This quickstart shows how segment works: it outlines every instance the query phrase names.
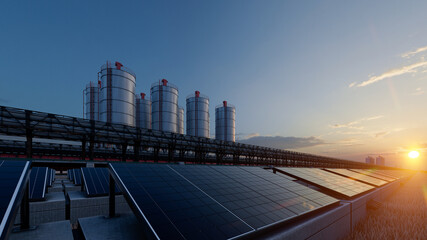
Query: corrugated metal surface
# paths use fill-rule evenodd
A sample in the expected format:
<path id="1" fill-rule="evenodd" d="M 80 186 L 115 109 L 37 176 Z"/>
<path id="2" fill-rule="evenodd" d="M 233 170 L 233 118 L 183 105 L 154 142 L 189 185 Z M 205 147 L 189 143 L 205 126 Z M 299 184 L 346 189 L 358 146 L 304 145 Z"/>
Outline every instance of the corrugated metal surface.
<path id="1" fill-rule="evenodd" d="M 140 128 L 152 129 L 151 107 L 151 101 L 147 99 L 141 97 L 137 97 L 136 102 L 136 126 Z"/>
<path id="2" fill-rule="evenodd" d="M 100 101 L 100 121 L 125 124 L 131 126 L 135 126 L 135 95 L 136 77 L 131 71 L 123 67 L 117 67 L 118 62 L 113 66 L 110 62 L 101 67 L 101 82 Z"/>
<path id="3" fill-rule="evenodd" d="M 164 78 L 161 82 L 153 84 L 151 88 L 152 116 L 152 129 L 177 133 L 178 131 L 178 88 L 172 85 L 168 84 Z"/>
<path id="4" fill-rule="evenodd" d="M 91 83 L 87 84 L 84 92 L 85 96 L 85 118 L 91 120 L 99 120 L 99 91 L 100 91 L 99 87 L 97 83 L 89 82 Z"/>
<path id="5" fill-rule="evenodd" d="M 210 138 L 209 131 L 209 99 L 205 96 L 200 95 L 198 91 L 196 91 L 195 95 L 187 97 L 186 102 L 187 113 L 186 116 L 186 123 L 187 135 Z"/>
<path id="6" fill-rule="evenodd" d="M 227 104 L 224 100 L 224 104 L 216 107 L 215 112 L 215 138 L 219 140 L 230 141 L 235 141 L 235 107 L 229 104 Z"/>
<path id="7" fill-rule="evenodd" d="M 180 134 L 184 134 L 184 108 L 180 107 L 178 109 L 178 133 Z"/>

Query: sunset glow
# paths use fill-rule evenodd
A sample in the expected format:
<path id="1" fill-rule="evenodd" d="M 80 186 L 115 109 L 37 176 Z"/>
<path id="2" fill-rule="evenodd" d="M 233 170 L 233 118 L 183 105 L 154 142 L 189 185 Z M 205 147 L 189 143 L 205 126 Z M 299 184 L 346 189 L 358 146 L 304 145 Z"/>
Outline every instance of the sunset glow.
<path id="1" fill-rule="evenodd" d="M 410 158 L 414 158 L 413 159 L 418 157 L 419 156 L 419 152 L 417 151 L 412 151 L 408 153 L 408 155 Z"/>

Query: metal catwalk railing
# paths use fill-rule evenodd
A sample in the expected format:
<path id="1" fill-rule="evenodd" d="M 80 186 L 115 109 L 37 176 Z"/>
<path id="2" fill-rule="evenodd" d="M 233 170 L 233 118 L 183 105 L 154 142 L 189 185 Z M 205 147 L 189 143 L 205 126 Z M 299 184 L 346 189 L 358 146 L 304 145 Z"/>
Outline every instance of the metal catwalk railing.
<path id="1" fill-rule="evenodd" d="M 0 141 L 0 153 L 19 154 L 25 154 L 27 158 L 32 158 L 34 152 L 40 155 L 61 155 L 73 156 L 84 160 L 98 158 L 108 159 L 113 158 L 138 160 L 163 160 L 171 162 L 183 161 L 201 163 L 260 165 L 312 167 L 368 168 L 376 166 L 358 162 L 310 154 L 246 144 L 218 140 L 132 127 L 126 125 L 109 123 L 29 110 L 0 106 L 0 135 L 24 137 L 25 140 L 12 143 L 8 141 Z M 58 143 L 33 143 L 33 138 L 42 139 L 52 139 L 60 141 L 74 141 L 79 145 L 69 145 Z"/>

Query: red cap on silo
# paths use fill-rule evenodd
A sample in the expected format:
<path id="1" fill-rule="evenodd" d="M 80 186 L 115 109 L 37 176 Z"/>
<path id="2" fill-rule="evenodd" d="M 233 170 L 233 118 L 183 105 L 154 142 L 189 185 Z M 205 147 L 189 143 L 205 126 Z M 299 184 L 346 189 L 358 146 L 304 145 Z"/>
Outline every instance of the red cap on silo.
<path id="1" fill-rule="evenodd" d="M 145 99 L 145 95 L 147 94 L 144 93 L 140 93 L 141 97 L 141 99 Z"/>
<path id="2" fill-rule="evenodd" d="M 118 70 L 120 70 L 123 65 L 119 62 L 115 62 L 115 65 Z"/>
<path id="3" fill-rule="evenodd" d="M 167 86 L 168 81 L 165 79 L 160 80 L 162 81 L 163 85 L 163 86 Z"/>
<path id="4" fill-rule="evenodd" d="M 198 97 L 199 97 L 200 93 L 199 91 L 195 91 L 195 96 Z"/>
<path id="5" fill-rule="evenodd" d="M 101 87 L 101 82 L 102 81 L 98 80 L 98 86 Z"/>
<path id="6" fill-rule="evenodd" d="M 227 101 L 223 101 L 223 106 L 226 107 L 227 107 Z"/>

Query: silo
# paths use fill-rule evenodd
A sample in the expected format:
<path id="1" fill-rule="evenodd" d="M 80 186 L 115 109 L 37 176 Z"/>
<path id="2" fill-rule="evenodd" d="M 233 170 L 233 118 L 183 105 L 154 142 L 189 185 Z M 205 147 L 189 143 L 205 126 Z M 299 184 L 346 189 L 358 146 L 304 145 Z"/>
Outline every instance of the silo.
<path id="1" fill-rule="evenodd" d="M 178 88 L 168 83 L 167 79 L 162 79 L 161 82 L 155 83 L 151 86 L 152 118 L 152 129 L 155 130 L 165 131 L 177 133 L 178 131 Z"/>
<path id="2" fill-rule="evenodd" d="M 134 73 L 125 67 L 119 62 L 115 62 L 114 67 L 109 61 L 101 67 L 100 75 L 101 73 L 100 110 L 100 120 L 105 122 L 125 124 L 131 126 L 135 126 L 135 93 L 136 77 Z"/>
<path id="3" fill-rule="evenodd" d="M 85 111 L 85 119 L 94 120 L 99 120 L 99 96 L 100 88 L 99 90 L 100 81 L 97 82 L 99 83 L 89 82 L 90 83 L 86 85 L 84 92 L 85 99 L 84 97 L 85 103 L 84 101 Z"/>
<path id="4" fill-rule="evenodd" d="M 180 134 L 184 134 L 184 108 L 180 107 L 178 107 L 178 127 L 177 125 L 178 133 Z"/>
<path id="5" fill-rule="evenodd" d="M 151 114 L 151 101 L 147 99 L 145 99 L 145 94 L 141 93 L 139 98 L 136 99 L 136 127 L 148 129 L 151 129 L 151 121 L 152 123 Z"/>
<path id="6" fill-rule="evenodd" d="M 201 95 L 199 91 L 195 91 L 195 95 L 191 95 L 186 98 L 186 106 L 187 110 L 186 119 L 187 123 L 186 127 L 187 131 L 186 134 L 193 136 L 209 138 L 209 97 Z"/>
<path id="7" fill-rule="evenodd" d="M 234 142 L 235 140 L 235 108 L 233 105 L 227 104 L 227 101 L 223 101 L 223 104 L 216 107 L 215 110 L 215 138 L 219 140 L 230 141 Z"/>

